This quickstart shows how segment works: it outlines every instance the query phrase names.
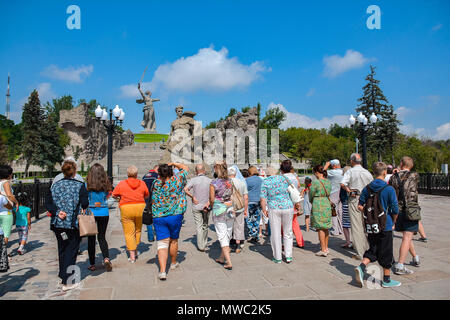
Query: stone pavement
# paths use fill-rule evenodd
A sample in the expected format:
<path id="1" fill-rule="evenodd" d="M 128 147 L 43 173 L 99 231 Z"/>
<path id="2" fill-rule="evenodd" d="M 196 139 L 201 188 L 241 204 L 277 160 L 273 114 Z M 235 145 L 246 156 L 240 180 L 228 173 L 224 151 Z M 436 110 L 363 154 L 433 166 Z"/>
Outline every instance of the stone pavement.
<path id="1" fill-rule="evenodd" d="M 293 263 L 274 264 L 271 260 L 270 244 L 255 245 L 246 243 L 243 253 L 232 254 L 233 270 L 229 271 L 213 261 L 221 252 L 212 224 L 210 228 L 210 250 L 204 254 L 195 248 L 195 227 L 189 208 L 185 218 L 186 222 L 181 232 L 179 246 L 179 268 L 168 272 L 168 279 L 164 282 L 157 279 L 158 270 L 155 242 L 148 242 L 145 231 L 139 249 L 141 255 L 134 265 L 127 261 L 122 230 L 116 209 L 111 209 L 107 238 L 110 246 L 110 252 L 114 269 L 110 273 L 101 268 L 94 272 L 87 271 L 88 261 L 85 241 L 81 242 L 84 254 L 79 256 L 77 265 L 81 268 L 81 288 L 58 296 L 57 260 L 56 243 L 53 233 L 49 229 L 49 218 L 45 217 L 33 223 L 26 255 L 14 255 L 9 272 L 0 275 L 0 299 L 183 299 L 338 299 L 450 299 L 450 198 L 425 195 L 420 195 L 424 218 L 423 222 L 429 239 L 428 243 L 413 241 L 422 260 L 422 266 L 413 269 L 414 275 L 392 277 L 402 282 L 402 286 L 394 289 L 378 289 L 358 288 L 352 280 L 353 270 L 358 263 L 347 250 L 339 248 L 344 241 L 337 237 L 330 237 L 330 253 L 328 257 L 317 257 L 313 254 L 319 249 L 316 232 L 304 232 L 305 249 L 294 247 Z M 13 233 L 9 248 L 15 254 L 18 246 L 17 233 Z M 401 239 L 397 233 L 394 240 L 396 258 Z M 97 262 L 101 262 L 100 250 L 97 246 Z M 300 223 L 305 223 L 302 215 Z"/>

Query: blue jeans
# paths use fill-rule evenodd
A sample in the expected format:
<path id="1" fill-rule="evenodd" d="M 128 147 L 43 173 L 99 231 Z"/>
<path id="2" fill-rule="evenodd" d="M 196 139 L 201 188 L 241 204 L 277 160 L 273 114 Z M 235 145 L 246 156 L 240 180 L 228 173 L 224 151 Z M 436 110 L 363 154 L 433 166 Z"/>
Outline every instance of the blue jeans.
<path id="1" fill-rule="evenodd" d="M 154 230 L 153 224 L 151 225 L 147 225 L 147 231 L 148 237 L 148 241 L 151 242 L 155 240 L 154 235 L 155 231 Z"/>

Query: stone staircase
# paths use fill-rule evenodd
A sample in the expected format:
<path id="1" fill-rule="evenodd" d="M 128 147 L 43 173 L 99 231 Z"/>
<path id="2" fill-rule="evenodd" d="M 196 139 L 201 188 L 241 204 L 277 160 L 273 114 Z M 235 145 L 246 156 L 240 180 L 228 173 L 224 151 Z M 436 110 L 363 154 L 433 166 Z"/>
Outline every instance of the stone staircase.
<path id="1" fill-rule="evenodd" d="M 127 168 L 132 165 L 135 165 L 138 169 L 138 177 L 141 178 L 145 173 L 156 165 L 162 157 L 164 151 L 160 149 L 161 142 L 156 142 L 152 143 L 135 143 L 134 145 L 128 146 L 114 152 L 113 155 L 113 175 L 115 184 L 119 181 L 127 178 Z M 97 161 L 94 161 L 90 164 L 98 163 L 102 164 L 107 169 L 107 157 L 102 159 Z"/>

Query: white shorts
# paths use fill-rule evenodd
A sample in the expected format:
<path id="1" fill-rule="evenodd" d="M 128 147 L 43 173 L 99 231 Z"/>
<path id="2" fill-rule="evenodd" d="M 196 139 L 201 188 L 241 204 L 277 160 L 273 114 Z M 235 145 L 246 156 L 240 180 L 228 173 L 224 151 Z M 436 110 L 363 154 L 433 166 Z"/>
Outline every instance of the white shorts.
<path id="1" fill-rule="evenodd" d="M 230 218 L 228 214 L 224 213 L 218 218 L 214 219 L 214 224 L 217 235 L 217 237 L 220 243 L 221 247 L 225 247 L 229 246 L 232 235 L 233 228 L 234 218 Z"/>

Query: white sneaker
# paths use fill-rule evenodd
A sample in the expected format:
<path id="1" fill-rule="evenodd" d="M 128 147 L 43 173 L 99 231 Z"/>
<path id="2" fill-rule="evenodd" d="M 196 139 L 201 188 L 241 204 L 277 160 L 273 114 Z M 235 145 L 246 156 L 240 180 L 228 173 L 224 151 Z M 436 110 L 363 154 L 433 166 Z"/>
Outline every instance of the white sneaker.
<path id="1" fill-rule="evenodd" d="M 166 272 L 163 272 L 159 273 L 159 279 L 162 280 L 166 280 L 167 279 L 167 275 Z"/>
<path id="2" fill-rule="evenodd" d="M 62 287 L 62 291 L 66 292 L 67 291 L 79 288 L 80 284 L 78 281 L 77 283 L 69 285 L 63 285 Z"/>
<path id="3" fill-rule="evenodd" d="M 179 262 L 175 262 L 177 263 L 171 265 L 170 268 L 170 270 L 173 270 L 179 267 L 180 263 L 179 265 Z"/>

